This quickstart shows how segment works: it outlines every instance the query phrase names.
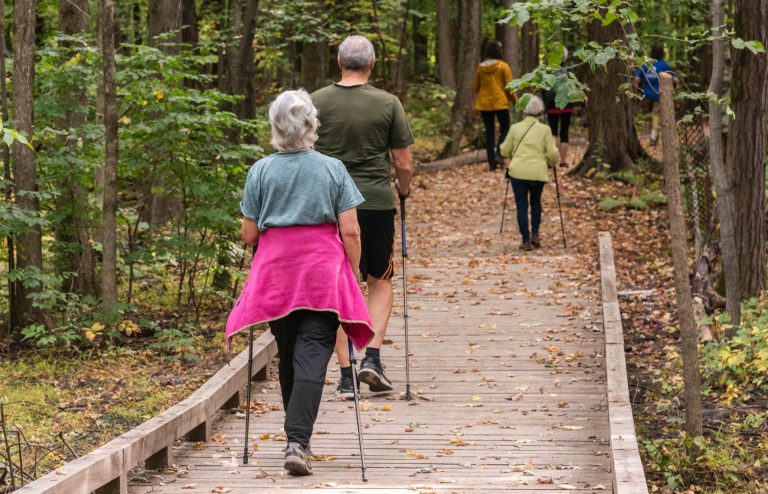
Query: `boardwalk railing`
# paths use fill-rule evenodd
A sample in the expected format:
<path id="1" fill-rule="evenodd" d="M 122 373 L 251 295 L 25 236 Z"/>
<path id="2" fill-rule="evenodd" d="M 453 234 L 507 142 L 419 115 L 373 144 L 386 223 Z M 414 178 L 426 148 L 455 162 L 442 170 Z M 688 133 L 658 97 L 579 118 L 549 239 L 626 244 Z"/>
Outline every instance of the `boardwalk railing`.
<path id="1" fill-rule="evenodd" d="M 615 494 L 647 494 L 648 490 L 644 472 L 639 453 L 629 395 L 624 348 L 623 330 L 616 286 L 616 276 L 611 237 L 606 231 L 598 233 L 599 247 L 603 317 L 606 348 L 605 352 L 607 381 L 610 432 L 610 443 Z"/>
<path id="2" fill-rule="evenodd" d="M 24 494 L 40 493 L 55 494 L 123 494 L 127 493 L 128 474 L 130 469 L 144 462 L 146 467 L 151 469 L 168 467 L 173 461 L 173 447 L 177 439 L 184 438 L 188 441 L 206 441 L 210 439 L 212 418 L 221 408 L 235 408 L 240 406 L 242 390 L 248 381 L 247 348 L 245 349 L 189 397 L 171 408 L 86 455 L 70 462 L 17 491 Z M 253 374 L 251 378 L 266 379 L 269 364 L 278 351 L 271 332 L 265 332 L 253 344 Z"/>

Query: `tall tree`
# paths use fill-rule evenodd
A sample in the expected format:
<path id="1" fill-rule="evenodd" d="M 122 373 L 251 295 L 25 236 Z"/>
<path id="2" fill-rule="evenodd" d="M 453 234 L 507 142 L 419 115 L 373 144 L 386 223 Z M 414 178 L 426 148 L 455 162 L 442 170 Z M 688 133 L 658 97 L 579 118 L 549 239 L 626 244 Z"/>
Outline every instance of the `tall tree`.
<path id="1" fill-rule="evenodd" d="M 196 46 L 199 41 L 198 22 L 196 6 L 196 0 L 183 0 L 182 5 L 182 19 L 181 42 L 187 45 Z"/>
<path id="2" fill-rule="evenodd" d="M 731 101 L 735 116 L 730 133 L 732 137 L 728 147 L 728 165 L 733 178 L 736 218 L 736 241 L 740 264 L 741 295 L 747 297 L 755 296 L 766 287 L 765 178 L 766 142 L 768 138 L 768 59 L 765 53 L 756 55 L 745 49 L 734 50 L 731 92 Z M 734 18 L 735 36 L 745 40 L 758 40 L 768 47 L 768 0 L 735 0 L 735 14 Z"/>
<path id="3" fill-rule="evenodd" d="M 116 103 L 114 13 L 113 0 L 102 0 L 101 13 L 102 46 L 103 62 L 103 107 L 105 134 L 105 148 L 103 206 L 103 261 L 101 285 L 103 298 L 105 305 L 115 304 L 117 300 L 117 278 L 116 271 L 117 251 L 116 247 L 117 173 L 118 147 L 118 128 Z"/>
<path id="4" fill-rule="evenodd" d="M 315 38 L 311 41 L 306 41 L 302 44 L 301 63 L 301 86 L 308 91 L 313 91 L 325 85 L 326 80 L 328 77 L 328 43 L 318 26 L 309 34 Z M 318 17 L 322 16 L 325 5 L 325 1 L 319 0 L 313 5 L 313 16 Z"/>
<path id="5" fill-rule="evenodd" d="M 255 28 L 258 9 L 258 0 L 246 0 L 245 7 L 242 18 L 242 31 L 241 40 L 237 52 L 237 67 L 236 74 L 233 74 L 233 80 L 237 81 L 235 87 L 233 87 L 233 94 L 243 95 L 244 97 L 240 104 L 238 114 L 241 118 L 250 119 L 255 118 L 256 90 L 254 83 L 254 57 L 253 42 L 255 34 Z"/>
<path id="6" fill-rule="evenodd" d="M 150 44 L 157 45 L 156 37 L 162 34 L 172 32 L 175 34 L 168 40 L 176 44 L 181 40 L 181 34 L 180 29 L 182 25 L 182 0 L 148 0 L 148 12 L 147 16 Z M 175 52 L 179 49 L 174 46 L 163 46 L 165 52 Z"/>
<path id="7" fill-rule="evenodd" d="M 452 44 L 450 0 L 437 0 L 437 45 L 438 51 L 437 55 L 440 80 L 441 84 L 452 88 L 456 88 L 456 79 L 454 57 L 454 50 Z"/>
<path id="8" fill-rule="evenodd" d="M 36 0 L 16 0 L 14 12 L 14 59 L 12 96 L 13 116 L 13 126 L 32 142 L 34 115 L 34 75 L 36 11 Z M 39 199 L 29 194 L 37 191 L 37 170 L 34 150 L 16 141 L 13 145 L 13 167 L 17 206 L 32 212 L 39 212 Z M 42 271 L 42 249 L 41 228 L 37 226 L 17 236 L 16 270 L 32 269 Z M 30 288 L 17 281 L 14 291 L 16 298 L 13 305 L 15 313 L 10 316 L 17 329 L 34 320 L 42 320 L 41 313 L 33 308 L 29 295 L 40 288 Z"/>
<path id="9" fill-rule="evenodd" d="M 536 24 L 532 19 L 523 25 L 521 35 L 521 48 L 522 54 L 521 59 L 521 72 L 526 73 L 534 70 L 539 64 L 539 32 Z"/>
<path id="10" fill-rule="evenodd" d="M 520 72 L 520 34 L 517 25 L 512 25 L 506 22 L 503 27 L 501 43 L 502 41 L 504 59 L 510 66 L 514 78 L 522 75 Z M 509 9 L 516 0 L 504 0 L 504 6 Z"/>
<path id="11" fill-rule="evenodd" d="M 735 200 L 732 180 L 723 160 L 722 124 L 723 114 L 720 102 L 710 99 L 709 104 L 710 153 L 711 167 L 717 198 L 717 208 L 720 224 L 720 245 L 723 258 L 723 267 L 726 289 L 726 309 L 734 326 L 738 326 L 740 318 L 740 302 L 741 294 L 739 257 L 736 245 L 735 226 Z M 725 66 L 724 41 L 725 16 L 723 0 L 711 0 L 712 31 L 714 36 L 712 51 L 712 71 L 710 79 L 709 90 L 720 99 L 722 92 Z"/>
<path id="12" fill-rule="evenodd" d="M 57 207 L 63 218 L 56 227 L 57 244 L 65 247 L 63 252 L 56 257 L 56 266 L 59 271 L 74 277 L 65 281 L 66 289 L 72 288 L 79 293 L 94 295 L 98 293 L 98 284 L 96 278 L 95 258 L 92 246 L 92 234 L 88 216 L 88 197 L 81 183 L 83 179 L 81 171 L 76 165 L 61 178 L 60 186 L 63 193 L 57 197 Z M 59 2 L 59 29 L 62 34 L 72 36 L 85 34 L 88 26 L 89 10 L 89 0 L 71 0 Z M 79 137 L 78 130 L 87 122 L 87 99 L 85 87 L 66 89 L 76 107 L 64 116 L 61 123 L 66 133 L 64 138 L 74 145 Z M 75 46 L 72 41 L 63 41 L 62 46 L 71 48 Z"/>
<path id="13" fill-rule="evenodd" d="M 0 38 L 0 107 L 2 122 L 8 121 L 8 109 L 6 75 L 6 60 L 5 62 L 6 50 L 5 35 L 4 30 Z M 8 146 L 2 145 L 3 176 L 5 181 L 4 190 L 5 202 L 10 205 L 12 198 L 12 177 L 10 163 L 10 150 Z M 0 327 L 0 341 L 10 335 L 15 323 L 12 318 L 16 315 L 16 311 L 14 307 L 15 297 L 15 283 L 9 278 L 7 282 L 8 288 L 8 301 L 10 318 L 8 326 Z M 15 248 L 13 235 L 9 234 L 6 239 L 8 262 L 7 260 L 8 273 L 15 271 Z M 5 26 L 5 7 L 4 2 L 0 2 L 0 26 Z"/>
<path id="14" fill-rule="evenodd" d="M 461 139 L 467 124 L 473 97 L 471 86 L 475 71 L 480 58 L 481 14 L 481 0 L 459 0 L 460 23 L 458 44 L 459 48 L 456 95 L 453 104 L 449 139 L 442 151 L 440 157 L 443 158 L 455 155 L 459 152 Z"/>
<path id="15" fill-rule="evenodd" d="M 606 65 L 604 70 L 600 69 L 588 74 L 587 83 L 590 89 L 589 100 L 586 107 L 589 123 L 589 145 L 581 163 L 574 169 L 573 173 L 582 173 L 601 163 L 608 164 L 613 171 L 629 167 L 639 158 L 647 156 L 641 145 L 637 136 L 632 109 L 627 97 L 619 92 L 620 85 L 627 81 L 628 68 L 625 62 L 618 59 L 612 59 Z M 604 27 L 600 21 L 595 21 L 589 24 L 588 32 L 589 40 L 604 45 L 624 37 L 624 31 L 620 23 L 616 21 Z"/>

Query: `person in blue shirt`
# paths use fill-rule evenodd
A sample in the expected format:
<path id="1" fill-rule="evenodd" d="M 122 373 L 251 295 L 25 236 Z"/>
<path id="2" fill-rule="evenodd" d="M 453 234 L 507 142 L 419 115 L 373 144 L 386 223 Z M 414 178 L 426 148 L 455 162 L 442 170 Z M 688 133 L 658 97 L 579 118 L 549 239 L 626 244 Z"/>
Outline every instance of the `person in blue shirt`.
<path id="1" fill-rule="evenodd" d="M 651 48 L 650 56 L 654 61 L 651 66 L 644 64 L 634 72 L 634 86 L 643 92 L 643 110 L 648 113 L 652 113 L 650 141 L 652 147 L 657 145 L 659 135 L 657 130 L 659 122 L 658 112 L 659 94 L 659 74 L 665 72 L 674 73 L 671 67 L 664 59 L 664 50 L 663 46 L 657 45 Z"/>

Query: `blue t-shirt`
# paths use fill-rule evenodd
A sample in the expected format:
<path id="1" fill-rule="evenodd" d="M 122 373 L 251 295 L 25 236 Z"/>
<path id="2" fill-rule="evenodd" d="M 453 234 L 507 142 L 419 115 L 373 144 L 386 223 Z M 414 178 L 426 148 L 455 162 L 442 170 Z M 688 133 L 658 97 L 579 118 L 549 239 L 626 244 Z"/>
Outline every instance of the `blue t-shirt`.
<path id="1" fill-rule="evenodd" d="M 653 70 L 651 68 L 644 64 L 636 70 L 634 76 L 640 78 L 640 86 L 643 91 L 644 98 L 653 101 L 659 101 L 659 83 L 658 74 L 666 72 L 674 72 L 667 62 L 662 59 L 656 61 L 652 64 Z"/>
<path id="2" fill-rule="evenodd" d="M 279 227 L 299 225 L 333 224 L 338 222 L 338 214 L 361 204 L 364 200 L 342 162 L 313 150 L 304 150 L 292 152 L 279 152 L 256 162 L 248 172 L 241 207 L 241 211 L 246 218 L 256 221 L 259 231 L 263 232 L 272 227 Z"/>

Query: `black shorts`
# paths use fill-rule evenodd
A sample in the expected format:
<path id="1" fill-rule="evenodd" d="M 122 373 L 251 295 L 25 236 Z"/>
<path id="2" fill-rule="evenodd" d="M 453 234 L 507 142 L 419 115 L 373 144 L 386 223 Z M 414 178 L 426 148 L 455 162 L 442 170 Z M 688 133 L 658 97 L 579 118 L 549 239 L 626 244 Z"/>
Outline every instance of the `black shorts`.
<path id="1" fill-rule="evenodd" d="M 387 210 L 366 210 L 358 209 L 357 213 L 361 234 L 361 241 L 362 247 L 360 269 L 363 280 L 367 280 L 368 275 L 382 279 L 390 279 L 394 276 L 393 261 L 395 220 L 395 209 Z"/>
<path id="2" fill-rule="evenodd" d="M 571 119 L 571 115 L 570 111 L 565 113 L 548 113 L 547 117 L 553 136 L 559 137 L 561 143 L 569 143 L 569 130 Z"/>

